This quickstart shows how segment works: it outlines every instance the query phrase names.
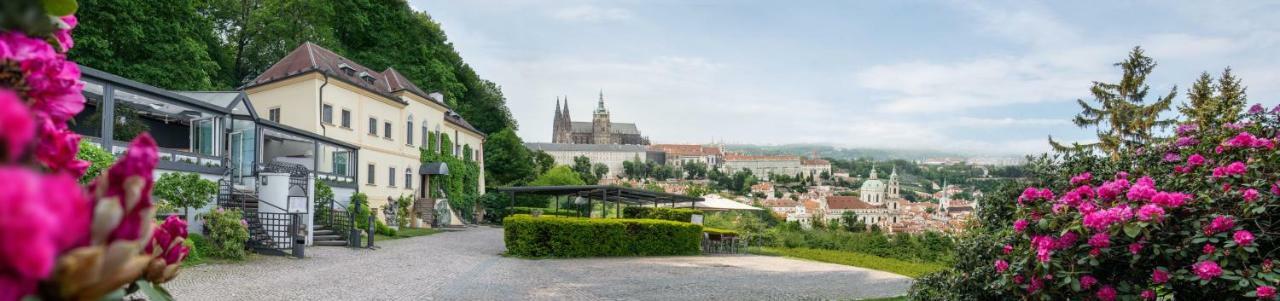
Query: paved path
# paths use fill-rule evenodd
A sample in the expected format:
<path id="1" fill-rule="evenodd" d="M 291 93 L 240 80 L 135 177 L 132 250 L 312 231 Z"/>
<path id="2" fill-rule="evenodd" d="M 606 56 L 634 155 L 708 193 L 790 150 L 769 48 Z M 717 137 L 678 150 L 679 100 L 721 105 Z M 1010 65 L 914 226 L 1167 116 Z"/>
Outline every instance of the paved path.
<path id="1" fill-rule="evenodd" d="M 749 255 L 731 256 L 648 257 L 530 260 L 498 256 L 504 251 L 501 229 L 482 227 L 421 237 L 382 242 L 379 250 L 356 250 L 338 247 L 307 248 L 307 259 L 268 257 L 246 263 L 205 265 L 184 269 L 176 280 L 165 285 L 179 300 L 602 300 L 735 300 L 854 299 L 903 295 L 910 284 L 910 279 L 896 274 L 839 265 L 774 257 Z"/>

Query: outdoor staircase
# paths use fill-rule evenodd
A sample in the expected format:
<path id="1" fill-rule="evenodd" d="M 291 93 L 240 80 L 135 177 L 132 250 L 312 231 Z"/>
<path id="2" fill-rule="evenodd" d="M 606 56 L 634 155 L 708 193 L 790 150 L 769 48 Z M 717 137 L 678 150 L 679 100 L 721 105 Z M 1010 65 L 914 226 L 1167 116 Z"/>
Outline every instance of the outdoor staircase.
<path id="1" fill-rule="evenodd" d="M 313 245 L 318 246 L 348 246 L 348 241 L 336 231 L 325 226 L 317 224 L 313 228 L 312 232 L 313 238 Z"/>
<path id="2" fill-rule="evenodd" d="M 223 208 L 240 210 L 243 218 L 248 226 L 247 228 L 250 237 L 248 245 L 256 250 L 263 251 L 279 251 L 276 247 L 276 243 L 263 225 L 259 212 L 260 203 L 256 195 L 252 192 L 238 189 L 226 181 L 220 181 L 220 190 L 218 196 L 218 205 Z"/>

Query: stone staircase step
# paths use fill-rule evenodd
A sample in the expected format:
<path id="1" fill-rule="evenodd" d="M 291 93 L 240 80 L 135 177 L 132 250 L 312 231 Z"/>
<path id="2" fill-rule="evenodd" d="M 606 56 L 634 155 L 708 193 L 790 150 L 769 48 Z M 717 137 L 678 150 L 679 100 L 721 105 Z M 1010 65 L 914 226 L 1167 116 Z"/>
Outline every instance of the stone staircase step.
<path id="1" fill-rule="evenodd" d="M 330 234 L 332 235 L 314 235 L 313 237 L 313 241 L 326 241 L 341 240 L 343 239 L 339 236 L 335 234 Z"/>
<path id="2" fill-rule="evenodd" d="M 314 236 L 331 235 L 336 235 L 336 233 L 332 230 L 313 230 L 313 232 L 312 232 Z"/>
<path id="3" fill-rule="evenodd" d="M 347 241 L 342 240 L 334 241 L 321 241 L 317 240 L 313 242 L 315 246 L 347 246 Z"/>

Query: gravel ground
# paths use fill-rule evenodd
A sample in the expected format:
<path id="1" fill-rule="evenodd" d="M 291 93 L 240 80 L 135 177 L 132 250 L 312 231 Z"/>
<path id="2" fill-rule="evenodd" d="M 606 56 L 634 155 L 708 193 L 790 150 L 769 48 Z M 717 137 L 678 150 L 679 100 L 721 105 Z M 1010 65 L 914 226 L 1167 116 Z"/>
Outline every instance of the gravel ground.
<path id="1" fill-rule="evenodd" d="M 164 286 L 180 300 L 603 300 L 822 300 L 835 299 L 842 300 L 903 295 L 912 282 L 909 278 L 891 273 L 832 264 L 764 256 L 742 255 L 669 257 L 647 257 L 531 260 L 498 256 L 504 251 L 501 228 L 480 227 L 454 232 L 382 242 L 378 250 L 352 249 L 341 247 L 315 247 L 307 249 L 307 259 L 295 259 L 270 256 L 242 264 L 215 264 L 186 268 L 177 279 Z"/>

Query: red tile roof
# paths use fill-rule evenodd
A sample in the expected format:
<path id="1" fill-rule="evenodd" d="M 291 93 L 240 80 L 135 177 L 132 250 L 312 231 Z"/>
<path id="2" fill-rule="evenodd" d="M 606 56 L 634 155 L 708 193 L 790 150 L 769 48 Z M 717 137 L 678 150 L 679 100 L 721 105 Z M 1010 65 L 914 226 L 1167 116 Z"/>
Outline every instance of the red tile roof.
<path id="1" fill-rule="evenodd" d="M 719 147 L 715 147 L 698 145 L 674 144 L 656 144 L 650 146 L 650 150 L 657 150 L 666 152 L 670 156 L 699 156 L 722 155 L 722 151 Z"/>
<path id="2" fill-rule="evenodd" d="M 829 209 L 866 209 L 879 208 L 879 206 L 874 205 L 861 201 L 858 197 L 852 196 L 826 196 L 827 205 Z"/>
<path id="3" fill-rule="evenodd" d="M 761 204 L 766 207 L 794 207 L 799 203 L 794 200 L 788 199 L 772 199 L 766 200 Z"/>

